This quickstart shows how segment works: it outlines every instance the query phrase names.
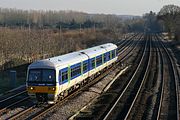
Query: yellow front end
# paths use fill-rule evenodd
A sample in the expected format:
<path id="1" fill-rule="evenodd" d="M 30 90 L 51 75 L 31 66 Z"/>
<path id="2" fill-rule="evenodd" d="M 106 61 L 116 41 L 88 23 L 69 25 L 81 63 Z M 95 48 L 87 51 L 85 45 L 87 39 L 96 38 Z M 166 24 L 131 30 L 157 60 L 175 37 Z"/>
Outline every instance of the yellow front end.
<path id="1" fill-rule="evenodd" d="M 27 87 L 28 95 L 34 100 L 32 101 L 39 102 L 48 102 L 48 104 L 53 104 L 57 101 L 58 97 L 58 87 L 56 86 L 29 86 Z"/>

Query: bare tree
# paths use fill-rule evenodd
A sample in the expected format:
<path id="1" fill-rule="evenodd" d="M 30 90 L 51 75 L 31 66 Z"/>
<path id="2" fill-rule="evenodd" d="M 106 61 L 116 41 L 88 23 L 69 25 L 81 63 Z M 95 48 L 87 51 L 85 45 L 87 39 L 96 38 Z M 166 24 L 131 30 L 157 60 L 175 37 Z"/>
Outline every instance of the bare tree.
<path id="1" fill-rule="evenodd" d="M 175 5 L 167 5 L 163 6 L 163 7 L 158 14 L 158 19 L 162 20 L 163 21 L 166 28 L 169 34 L 170 39 L 171 39 L 172 33 L 176 33 L 177 26 L 176 26 L 178 21 L 178 17 L 180 13 L 180 7 Z"/>

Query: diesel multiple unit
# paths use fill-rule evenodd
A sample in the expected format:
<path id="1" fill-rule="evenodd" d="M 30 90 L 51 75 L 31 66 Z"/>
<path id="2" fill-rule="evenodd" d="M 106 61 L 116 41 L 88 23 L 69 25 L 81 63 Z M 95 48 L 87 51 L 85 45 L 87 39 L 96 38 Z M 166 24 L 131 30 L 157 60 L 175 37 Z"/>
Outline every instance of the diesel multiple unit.
<path id="1" fill-rule="evenodd" d="M 33 100 L 39 102 L 47 102 L 50 104 L 52 104 L 56 102 L 58 98 L 61 98 L 68 95 L 72 90 L 76 89 L 90 80 L 103 71 L 108 67 L 117 61 L 117 47 L 116 45 L 111 43 L 107 43 L 102 45 L 75 52 L 47 59 L 37 61 L 28 66 L 27 82 L 26 84 L 28 93 Z"/>

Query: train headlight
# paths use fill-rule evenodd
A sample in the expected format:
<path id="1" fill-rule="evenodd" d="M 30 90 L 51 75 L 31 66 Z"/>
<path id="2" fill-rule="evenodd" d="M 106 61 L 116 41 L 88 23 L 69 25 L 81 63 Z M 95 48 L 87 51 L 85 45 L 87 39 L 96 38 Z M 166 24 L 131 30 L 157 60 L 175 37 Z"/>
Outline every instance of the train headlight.
<path id="1" fill-rule="evenodd" d="M 56 89 L 56 87 L 49 87 L 48 89 L 52 91 L 55 91 Z"/>
<path id="2" fill-rule="evenodd" d="M 34 90 L 34 87 L 30 87 L 30 90 Z"/>
<path id="3" fill-rule="evenodd" d="M 54 91 L 57 89 L 54 87 L 51 89 Z"/>

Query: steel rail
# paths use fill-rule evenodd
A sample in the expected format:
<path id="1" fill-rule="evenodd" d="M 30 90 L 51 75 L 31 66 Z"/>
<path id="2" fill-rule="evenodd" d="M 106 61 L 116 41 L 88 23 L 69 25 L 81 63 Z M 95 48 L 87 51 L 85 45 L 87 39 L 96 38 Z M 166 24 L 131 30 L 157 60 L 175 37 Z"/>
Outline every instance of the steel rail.
<path id="1" fill-rule="evenodd" d="M 159 38 L 159 42 L 167 55 L 168 58 L 171 64 L 170 64 L 172 68 L 173 72 L 174 79 L 175 85 L 176 95 L 175 93 L 176 97 L 176 113 L 177 117 L 176 115 L 177 119 L 178 120 L 179 120 L 179 91 L 178 93 L 179 88 L 177 87 L 179 87 L 178 83 L 178 79 L 176 74 L 175 71 L 175 67 L 176 65 L 173 61 L 172 57 L 169 52 L 169 51 L 162 42 L 162 40 L 161 42 Z"/>
<path id="2" fill-rule="evenodd" d="M 144 60 L 147 48 L 147 40 L 145 46 L 145 47 L 142 57 L 138 66 L 136 69 L 136 70 L 128 83 L 118 98 L 111 108 L 103 119 L 104 120 L 108 120 L 109 117 L 112 112 L 122 97 L 123 96 L 130 85 L 134 78 L 140 68 L 143 61 Z"/>
<path id="3" fill-rule="evenodd" d="M 14 102 L 14 103 L 7 106 L 2 109 L 0 109 L 0 115 L 1 115 L 5 112 L 6 112 L 8 108 L 9 110 L 9 108 L 18 104 L 29 99 L 30 99 L 29 95 L 28 97 L 26 97 L 20 100 L 21 101 Z"/>
<path id="4" fill-rule="evenodd" d="M 142 88 L 144 83 L 147 78 L 150 67 L 151 61 L 151 55 L 152 57 L 151 48 L 151 39 L 150 41 L 150 45 L 149 49 L 150 53 L 149 52 L 148 64 L 146 68 L 145 74 L 142 81 L 137 93 L 136 94 L 136 95 L 127 113 L 124 119 L 125 120 L 127 120 L 133 107 L 134 106 L 137 99 Z"/>
<path id="5" fill-rule="evenodd" d="M 161 83 L 160 96 L 160 98 L 158 108 L 156 118 L 156 120 L 159 120 L 160 116 L 162 103 L 164 94 L 164 89 L 165 85 L 164 80 L 165 82 L 164 77 L 165 69 L 163 69 L 165 63 L 164 62 L 164 61 L 161 50 L 160 49 L 158 44 L 156 44 L 156 49 L 158 52 L 158 54 L 159 58 L 158 56 L 159 61 L 159 65 L 161 65 L 159 68 L 159 73 L 161 76 L 161 81 L 160 79 Z M 155 36 L 155 41 L 158 42 L 157 38 Z"/>
<path id="6" fill-rule="evenodd" d="M 0 101 L 0 103 L 2 103 L 9 100 L 14 98 L 18 96 L 27 92 L 26 90 L 24 91 L 23 91 L 15 95 L 9 97 Z"/>
<path id="7" fill-rule="evenodd" d="M 138 36 L 139 38 L 139 34 L 132 36 L 131 38 L 124 42 L 122 43 L 124 43 L 122 48 L 121 46 L 123 45 L 118 46 L 119 50 L 118 48 L 118 55 L 124 53 L 121 51 L 125 51 L 127 48 L 127 46 L 135 42 L 133 39 L 137 39 Z M 121 48 L 120 49 L 120 47 L 121 47 Z"/>
<path id="8" fill-rule="evenodd" d="M 36 107 L 36 105 L 34 105 L 21 112 L 16 114 L 17 115 L 14 115 L 8 118 L 8 120 L 14 120 L 19 119 L 17 118 L 24 114 L 32 110 L 34 110 L 32 109 Z"/>
<path id="9" fill-rule="evenodd" d="M 130 47 L 134 45 L 135 44 L 135 47 L 128 52 L 127 55 L 123 56 L 120 61 L 122 62 L 126 60 L 132 51 L 134 51 L 139 43 L 143 38 L 142 35 L 137 42 L 136 45 L 134 42 L 134 44 L 130 46 Z"/>

